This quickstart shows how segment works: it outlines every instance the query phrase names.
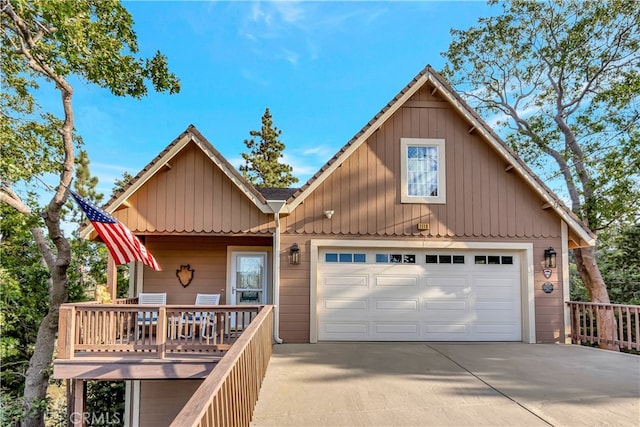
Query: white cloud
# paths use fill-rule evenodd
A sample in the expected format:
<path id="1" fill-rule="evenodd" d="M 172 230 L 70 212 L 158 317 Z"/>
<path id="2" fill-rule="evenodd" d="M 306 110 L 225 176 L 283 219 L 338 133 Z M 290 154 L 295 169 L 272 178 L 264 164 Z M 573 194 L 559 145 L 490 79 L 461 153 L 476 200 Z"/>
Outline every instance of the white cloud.
<path id="1" fill-rule="evenodd" d="M 238 29 L 238 34 L 254 45 L 254 53 L 259 54 L 263 57 L 281 59 L 295 65 L 302 59 L 314 60 L 318 59 L 322 51 L 323 41 L 345 31 L 345 28 L 361 28 L 373 25 L 385 15 L 387 8 L 381 5 L 366 4 L 356 8 L 327 7 L 321 3 L 313 2 L 289 2 L 276 1 L 254 3 L 246 13 L 243 21 Z"/>
<path id="2" fill-rule="evenodd" d="M 300 179 L 299 185 L 305 183 L 309 178 L 320 170 L 320 169 L 337 151 L 335 147 L 324 144 L 311 144 L 306 148 L 301 148 L 293 150 L 292 156 L 284 152 L 283 162 L 292 166 L 294 175 Z"/>
<path id="3" fill-rule="evenodd" d="M 279 14 L 285 22 L 290 23 L 296 23 L 300 21 L 304 20 L 305 12 L 299 3 L 295 2 L 290 2 L 275 2 L 274 5 Z"/>
<path id="4" fill-rule="evenodd" d="M 512 122 L 513 121 L 511 117 L 504 113 L 499 113 L 487 118 L 486 123 L 493 129 L 497 132 L 500 123 Z M 518 111 L 519 116 L 526 119 L 531 116 L 535 113 L 539 111 L 540 108 L 536 106 L 529 106 L 525 108 Z"/>
<path id="5" fill-rule="evenodd" d="M 308 159 L 297 156 L 290 156 L 285 153 L 282 158 L 282 162 L 292 167 L 293 171 L 292 170 L 293 175 L 299 179 L 299 182 L 294 185 L 301 185 L 305 183 L 311 176 L 317 172 L 323 163 L 319 164 L 316 159 Z"/>
<path id="6" fill-rule="evenodd" d="M 227 158 L 227 160 L 235 169 L 239 171 L 240 166 L 245 164 L 245 162 L 243 158 L 241 157 L 230 157 L 232 158 Z"/>
<path id="7" fill-rule="evenodd" d="M 298 150 L 302 156 L 315 156 L 319 158 L 323 158 L 327 161 L 331 155 L 334 154 L 333 148 L 326 145 L 317 145 L 312 147 Z"/>
<path id="8" fill-rule="evenodd" d="M 241 74 L 245 79 L 250 81 L 256 83 L 261 86 L 266 87 L 270 85 L 269 81 L 255 74 L 253 70 L 244 69 L 240 71 Z"/>
<path id="9" fill-rule="evenodd" d="M 135 176 L 139 172 L 139 168 L 127 167 L 121 165 L 102 163 L 96 163 L 92 162 L 89 166 L 92 174 L 98 178 L 99 182 L 96 190 L 105 195 L 106 199 L 110 198 L 111 191 L 114 186 L 115 181 L 121 179 L 125 171 Z"/>
<path id="10" fill-rule="evenodd" d="M 299 57 L 298 53 L 295 52 L 285 48 L 282 49 L 282 54 L 281 56 L 287 61 L 294 65 L 298 63 Z"/>

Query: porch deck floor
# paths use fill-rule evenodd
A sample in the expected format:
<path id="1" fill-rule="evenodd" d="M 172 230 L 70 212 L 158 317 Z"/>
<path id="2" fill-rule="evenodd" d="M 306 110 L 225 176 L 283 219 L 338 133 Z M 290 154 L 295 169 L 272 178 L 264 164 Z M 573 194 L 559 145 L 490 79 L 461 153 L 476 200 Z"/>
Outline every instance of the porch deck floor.
<path id="1" fill-rule="evenodd" d="M 112 380 L 137 379 L 186 379 L 205 378 L 238 338 L 234 337 L 225 340 L 223 349 L 217 350 L 204 348 L 200 350 L 191 348 L 168 348 L 162 358 L 157 351 L 76 351 L 72 359 L 55 359 L 53 377 L 57 379 Z M 171 347 L 171 343 L 166 346 Z"/>

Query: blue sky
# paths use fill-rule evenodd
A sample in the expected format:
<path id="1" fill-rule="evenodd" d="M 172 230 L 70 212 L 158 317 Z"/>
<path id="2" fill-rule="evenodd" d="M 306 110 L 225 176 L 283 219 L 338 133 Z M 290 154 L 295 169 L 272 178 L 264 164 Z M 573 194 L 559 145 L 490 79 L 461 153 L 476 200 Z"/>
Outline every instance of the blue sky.
<path id="1" fill-rule="evenodd" d="M 179 95 L 153 94 L 141 100 L 114 97 L 104 90 L 76 80 L 74 102 L 77 130 L 84 140 L 91 162 L 91 172 L 100 178 L 99 190 L 108 198 L 114 181 L 126 171 L 135 175 L 191 123 L 237 168 L 241 163 L 240 153 L 247 151 L 243 141 L 248 138 L 250 130 L 259 129 L 265 108 L 270 108 L 275 126 L 282 130 L 281 139 L 286 145 L 284 162 L 292 165 L 301 185 L 323 165 L 428 63 L 438 70 L 445 64 L 440 54 L 451 42 L 450 28 L 465 29 L 476 23 L 479 17 L 499 12 L 499 6 L 488 7 L 485 2 L 437 1 L 377 2 L 261 2 L 129 1 L 124 3 L 133 16 L 141 55 L 150 56 L 159 50 L 167 56 L 171 70 L 181 79 L 182 89 Z"/>

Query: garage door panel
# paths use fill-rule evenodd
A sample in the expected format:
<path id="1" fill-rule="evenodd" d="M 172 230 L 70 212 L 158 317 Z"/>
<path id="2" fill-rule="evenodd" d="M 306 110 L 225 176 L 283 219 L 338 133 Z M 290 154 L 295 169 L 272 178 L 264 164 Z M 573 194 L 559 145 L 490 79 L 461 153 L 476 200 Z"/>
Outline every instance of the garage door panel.
<path id="1" fill-rule="evenodd" d="M 519 323 L 520 315 L 518 310 L 507 308 L 509 303 L 503 302 L 499 303 L 493 302 L 490 304 L 483 305 L 476 303 L 474 312 L 475 312 L 478 323 L 487 322 L 491 322 L 503 324 L 508 324 Z M 512 308 L 516 302 L 512 302 L 510 304 Z"/>
<path id="2" fill-rule="evenodd" d="M 493 323 L 495 324 L 487 323 L 478 323 L 474 326 L 477 333 L 486 334 L 491 334 L 508 336 L 512 334 L 517 330 L 519 330 L 519 325 L 514 322 L 510 324 L 500 323 Z"/>
<path id="3" fill-rule="evenodd" d="M 368 322 L 327 322 L 323 324 L 323 330 L 324 334 L 329 336 L 333 335 L 335 340 L 346 336 L 350 340 L 354 339 L 352 337 L 360 337 L 360 339 L 365 339 L 369 336 L 368 329 Z"/>
<path id="4" fill-rule="evenodd" d="M 379 275 L 375 277 L 375 287 L 392 287 L 396 288 L 401 287 L 409 287 L 414 288 L 418 286 L 419 282 L 419 276 L 386 276 Z"/>
<path id="5" fill-rule="evenodd" d="M 374 322 L 374 329 L 377 334 L 406 334 L 417 335 L 419 331 L 419 322 Z"/>
<path id="6" fill-rule="evenodd" d="M 517 322 L 519 320 L 510 315 L 506 316 L 500 312 L 488 311 L 476 311 L 475 316 L 476 322 L 480 323 L 484 322 L 488 323 L 503 324 L 512 324 Z"/>
<path id="7" fill-rule="evenodd" d="M 479 296 L 486 295 L 492 295 L 497 292 L 509 294 L 509 295 L 513 293 L 513 283 L 519 279 L 514 276 L 506 276 L 502 278 L 493 278 L 489 279 L 474 277 L 473 286 Z"/>
<path id="8" fill-rule="evenodd" d="M 468 335 L 468 328 L 467 324 L 459 323 L 458 324 L 452 323 L 442 324 L 444 323 L 425 323 L 425 333 L 429 336 L 437 341 L 438 335 L 442 338 L 447 337 L 446 340 L 452 339 L 451 336 L 454 335 L 460 337 Z"/>
<path id="9" fill-rule="evenodd" d="M 482 289 L 486 287 L 493 288 L 510 288 L 513 283 L 514 275 L 507 275 L 509 276 L 503 274 L 502 277 L 494 277 L 492 276 L 488 277 L 484 277 L 477 275 L 473 275 L 473 283 L 478 289 Z"/>
<path id="10" fill-rule="evenodd" d="M 509 288 L 491 287 L 487 287 L 483 288 L 476 288 L 475 293 L 476 298 L 485 300 L 489 300 L 494 299 L 498 300 L 502 299 L 506 297 L 510 297 L 514 296 L 513 290 Z"/>
<path id="11" fill-rule="evenodd" d="M 424 293 L 425 297 L 434 299 L 445 298 L 467 298 L 471 291 L 471 287 L 449 287 L 445 288 L 441 287 L 430 287 L 426 289 L 425 288 Z"/>
<path id="12" fill-rule="evenodd" d="M 347 287 L 351 288 L 355 287 L 366 288 L 368 287 L 368 275 L 355 275 L 351 276 L 326 276 L 323 283 L 325 287 Z"/>
<path id="13" fill-rule="evenodd" d="M 330 310 L 346 310 L 367 311 L 368 307 L 368 300 L 364 299 L 324 299 L 324 305 L 325 309 Z"/>
<path id="14" fill-rule="evenodd" d="M 445 310 L 450 311 L 450 310 L 463 311 L 467 310 L 469 303 L 467 300 L 457 299 L 427 299 L 425 302 L 425 307 L 427 312 L 432 311 L 441 311 Z"/>
<path id="15" fill-rule="evenodd" d="M 451 288 L 460 288 L 465 289 L 468 285 L 468 281 L 469 279 L 467 275 L 456 276 L 450 275 L 446 276 L 430 275 L 426 279 L 426 283 L 428 287 L 436 287 L 444 289 Z"/>
<path id="16" fill-rule="evenodd" d="M 488 311 L 492 311 L 509 312 L 513 311 L 513 307 L 517 302 L 509 298 L 509 300 L 498 300 L 476 301 L 475 306 L 476 310 Z"/>
<path id="17" fill-rule="evenodd" d="M 382 311 L 418 311 L 419 303 L 417 299 L 411 300 L 375 300 L 375 309 Z"/>

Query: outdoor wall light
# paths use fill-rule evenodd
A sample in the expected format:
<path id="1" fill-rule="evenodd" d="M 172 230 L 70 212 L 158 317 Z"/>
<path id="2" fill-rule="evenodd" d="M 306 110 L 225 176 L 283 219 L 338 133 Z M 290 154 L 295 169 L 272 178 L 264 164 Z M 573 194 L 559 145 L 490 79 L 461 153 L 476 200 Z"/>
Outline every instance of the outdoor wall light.
<path id="1" fill-rule="evenodd" d="M 296 265 L 300 264 L 300 249 L 297 243 L 294 243 L 290 248 L 290 264 Z"/>
<path id="2" fill-rule="evenodd" d="M 326 217 L 326 218 L 331 219 L 334 213 L 334 210 L 328 210 L 324 211 L 324 213 Z"/>
<path id="3" fill-rule="evenodd" d="M 545 267 L 548 268 L 556 268 L 556 260 L 557 254 L 555 250 L 551 247 L 550 247 L 544 250 L 544 257 Z"/>

